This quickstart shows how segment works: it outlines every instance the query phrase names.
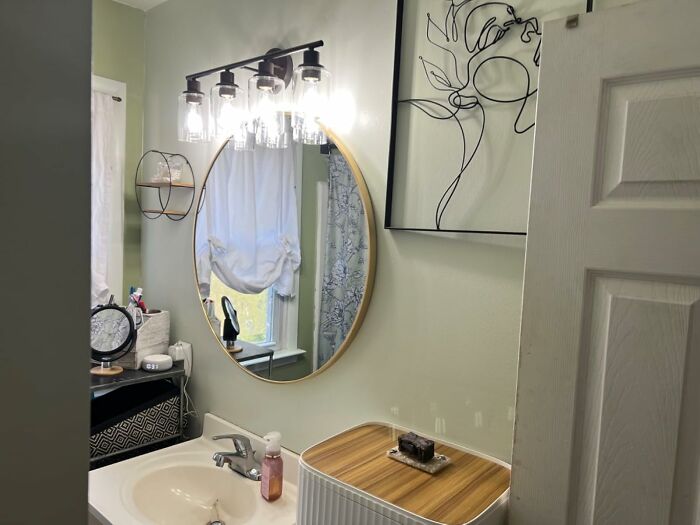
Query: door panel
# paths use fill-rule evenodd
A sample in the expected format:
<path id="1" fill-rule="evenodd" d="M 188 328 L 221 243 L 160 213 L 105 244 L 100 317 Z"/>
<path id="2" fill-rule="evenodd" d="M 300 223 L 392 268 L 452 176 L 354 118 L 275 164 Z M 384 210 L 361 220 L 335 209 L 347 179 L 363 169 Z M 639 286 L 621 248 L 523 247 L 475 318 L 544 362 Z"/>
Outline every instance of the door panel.
<path id="1" fill-rule="evenodd" d="M 638 525 L 668 523 L 670 514 L 677 457 L 677 436 L 683 404 L 698 408 L 694 399 L 683 399 L 684 372 L 687 353 L 698 350 L 688 344 L 700 326 L 693 322 L 700 299 L 700 286 L 669 283 L 658 280 L 596 275 L 589 278 L 588 339 L 582 346 L 582 364 L 578 382 L 581 387 L 581 399 L 577 408 L 577 426 L 572 467 L 572 481 L 576 482 L 574 521 L 578 523 L 612 524 L 633 523 Z M 688 381 L 700 381 L 694 371 Z"/>
<path id="2" fill-rule="evenodd" d="M 700 202 L 700 73 L 695 70 L 672 75 L 665 73 L 604 83 L 602 91 L 601 129 L 597 155 L 600 163 L 596 177 L 596 192 L 594 203 L 616 207 L 671 207 L 688 206 L 697 207 Z"/>
<path id="3" fill-rule="evenodd" d="M 700 52 L 700 3 L 687 0 L 645 2 L 582 16 L 577 28 L 567 29 L 563 20 L 544 25 L 524 288 L 512 480 L 510 522 L 516 525 L 614 525 L 700 524 L 698 508 L 700 451 L 700 227 Z"/>

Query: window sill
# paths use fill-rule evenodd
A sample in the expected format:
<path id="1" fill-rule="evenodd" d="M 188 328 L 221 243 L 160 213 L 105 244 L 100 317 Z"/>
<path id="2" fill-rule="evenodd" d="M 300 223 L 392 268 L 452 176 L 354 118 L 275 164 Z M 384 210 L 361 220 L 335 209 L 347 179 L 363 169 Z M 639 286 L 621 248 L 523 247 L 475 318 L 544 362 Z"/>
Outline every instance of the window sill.
<path id="1" fill-rule="evenodd" d="M 304 355 L 307 351 L 300 349 L 284 349 L 280 350 L 275 350 L 272 358 L 273 362 L 272 364 L 273 368 L 294 363 L 299 360 L 300 356 Z M 263 357 L 240 363 L 243 367 L 248 368 L 252 371 L 266 371 L 270 360 L 266 357 Z"/>

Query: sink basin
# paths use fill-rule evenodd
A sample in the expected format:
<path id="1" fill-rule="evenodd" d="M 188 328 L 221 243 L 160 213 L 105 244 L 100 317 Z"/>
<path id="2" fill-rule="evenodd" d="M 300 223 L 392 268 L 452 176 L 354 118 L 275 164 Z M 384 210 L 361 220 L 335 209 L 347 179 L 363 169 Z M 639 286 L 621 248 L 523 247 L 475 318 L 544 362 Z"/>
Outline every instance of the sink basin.
<path id="1" fill-rule="evenodd" d="M 282 498 L 272 503 L 263 500 L 260 494 L 260 482 L 252 481 L 225 467 L 217 468 L 211 459 L 214 452 L 226 450 L 229 445 L 220 441 L 216 442 L 211 439 L 212 435 L 236 433 L 248 436 L 256 451 L 265 450 L 260 438 L 209 414 L 206 414 L 203 437 L 92 471 L 89 480 L 89 499 L 91 516 L 101 523 L 115 525 L 205 525 L 216 520 L 228 525 L 255 524 L 278 525 L 294 525 L 296 517 L 297 495 L 298 456 L 283 449 L 282 454 L 285 470 Z"/>
<path id="2" fill-rule="evenodd" d="M 285 485 L 283 495 L 280 499 L 272 503 L 264 501 L 260 495 L 260 484 L 231 471 L 228 467 L 222 468 L 197 463 L 196 458 L 188 454 L 178 454 L 168 459 L 169 467 L 162 460 L 147 464 L 133 473 L 123 486 L 123 500 L 125 507 L 133 516 L 149 523 L 161 525 L 204 525 L 217 519 L 228 525 L 263 523 L 274 525 L 289 525 L 293 523 L 296 510 L 296 491 L 293 485 Z"/>
<path id="3" fill-rule="evenodd" d="M 249 483 L 244 483 L 244 478 L 232 475 L 229 469 L 224 470 L 212 467 L 189 465 L 187 466 L 174 466 L 155 470 L 147 474 L 134 483 L 132 495 L 135 507 L 149 519 L 158 524 L 202 524 L 216 520 L 224 521 L 228 525 L 248 524 L 254 514 L 258 495 L 258 487 Z"/>

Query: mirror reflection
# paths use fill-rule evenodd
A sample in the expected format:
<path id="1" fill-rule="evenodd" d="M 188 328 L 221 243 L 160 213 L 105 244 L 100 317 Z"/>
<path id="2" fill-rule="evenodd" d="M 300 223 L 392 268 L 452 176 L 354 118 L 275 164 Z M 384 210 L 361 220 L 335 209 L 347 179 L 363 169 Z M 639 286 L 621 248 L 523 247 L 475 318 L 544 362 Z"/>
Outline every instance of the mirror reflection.
<path id="1" fill-rule="evenodd" d="M 210 324 L 222 345 L 240 366 L 262 378 L 277 381 L 291 381 L 304 378 L 334 361 L 345 349 L 355 335 L 368 301 L 372 277 L 373 240 L 368 217 L 372 212 L 367 191 L 356 165 L 333 144 L 319 147 L 294 143 L 285 149 L 259 147 L 252 151 L 241 151 L 226 142 L 212 164 L 201 197 L 196 221 L 194 242 L 196 273 L 200 296 Z"/>
<path id="2" fill-rule="evenodd" d="M 90 319 L 90 344 L 94 352 L 110 354 L 115 352 L 127 346 L 133 337 L 133 322 L 130 320 L 125 311 L 115 308 L 104 308 L 93 314 Z"/>

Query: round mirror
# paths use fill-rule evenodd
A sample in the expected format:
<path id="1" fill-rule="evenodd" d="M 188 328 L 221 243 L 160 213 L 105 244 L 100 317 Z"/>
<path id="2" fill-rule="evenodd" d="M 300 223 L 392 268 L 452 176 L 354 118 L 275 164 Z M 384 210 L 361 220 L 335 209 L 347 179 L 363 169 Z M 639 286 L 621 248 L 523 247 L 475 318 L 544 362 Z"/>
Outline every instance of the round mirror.
<path id="1" fill-rule="evenodd" d="M 292 143 L 284 149 L 260 146 L 244 151 L 233 139 L 223 144 L 212 162 L 200 196 L 194 230 L 194 253 L 196 280 L 205 315 L 223 350 L 244 370 L 262 379 L 277 382 L 298 381 L 325 370 L 338 359 L 351 343 L 362 323 L 371 295 L 375 267 L 376 249 L 374 217 L 368 191 L 358 165 L 331 131 L 326 130 L 330 143 L 321 146 Z"/>
<path id="2" fill-rule="evenodd" d="M 114 375 L 122 372 L 123 368 L 109 365 L 130 351 L 135 341 L 136 333 L 133 318 L 125 309 L 115 305 L 99 306 L 92 310 L 90 322 L 90 340 L 92 360 L 102 363 L 101 367 L 92 368 L 91 373 L 98 375 Z"/>

